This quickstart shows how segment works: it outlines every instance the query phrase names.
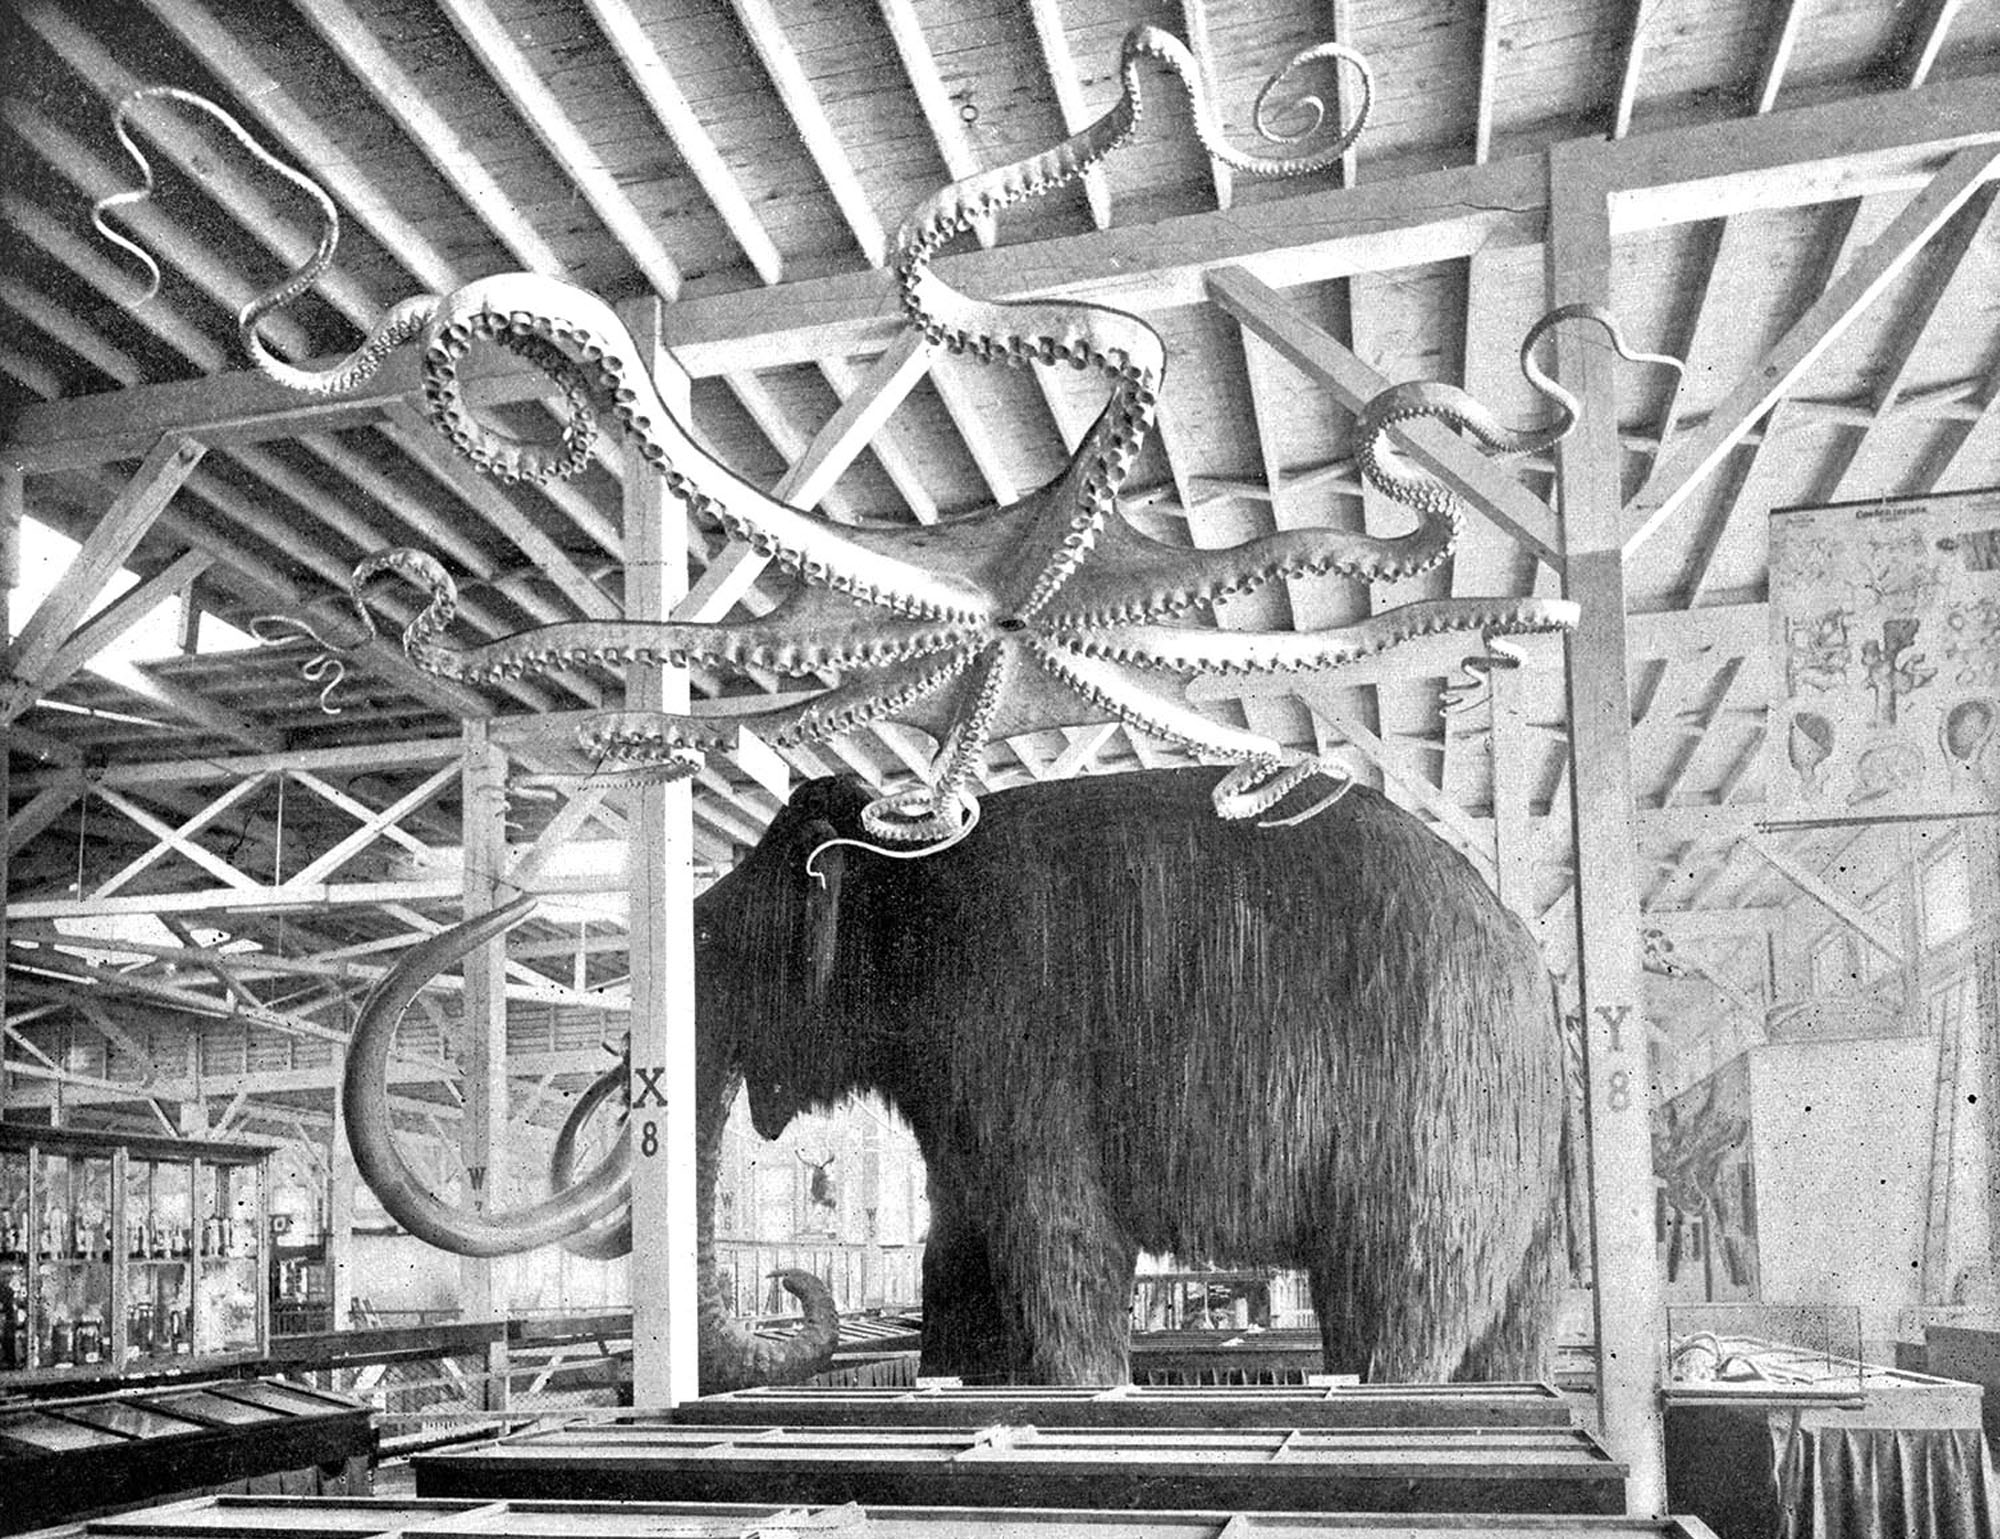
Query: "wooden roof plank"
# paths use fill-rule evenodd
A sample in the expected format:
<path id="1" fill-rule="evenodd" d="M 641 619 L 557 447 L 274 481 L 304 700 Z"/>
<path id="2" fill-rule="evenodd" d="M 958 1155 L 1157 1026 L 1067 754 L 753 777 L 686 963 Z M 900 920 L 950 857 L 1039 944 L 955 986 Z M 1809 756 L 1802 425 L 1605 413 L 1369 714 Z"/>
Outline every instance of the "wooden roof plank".
<path id="1" fill-rule="evenodd" d="M 520 118 L 533 130 L 567 179 L 588 204 L 656 293 L 671 301 L 680 293 L 681 271 L 672 256 L 628 198 L 598 152 L 512 40 L 507 27 L 484 0 L 436 0 Z"/>
<path id="2" fill-rule="evenodd" d="M 767 0 L 730 0 L 733 10 L 799 134 L 803 144 L 871 268 L 884 268 L 888 263 L 890 242 L 797 54 Z"/>
<path id="3" fill-rule="evenodd" d="M 768 232 L 664 59 L 626 0 L 586 0 L 591 14 L 639 92 L 759 276 L 766 284 L 781 281 L 782 259 Z"/>
<path id="4" fill-rule="evenodd" d="M 1199 301 L 1208 269 L 1243 264 L 1285 282 L 1311 282 L 1357 270 L 1381 270 L 1539 242 L 1545 202 L 1540 157 L 1517 158 L 1073 237 L 944 258 L 939 269 L 955 287 L 1001 299 L 1056 293 L 1147 310 Z M 2000 139 L 2000 77 L 1957 80 L 1925 86 L 1920 98 L 1857 98 L 1747 120 L 1663 130 L 1606 146 L 1605 160 L 1626 192 L 1613 196 L 1615 229 L 1633 230 L 1727 214 L 1743 207 L 1793 207 L 1920 185 L 1943 152 Z M 218 445 L 233 438 L 283 436 L 300 420 L 353 421 L 419 386 L 414 359 L 395 358 L 373 380 L 347 397 L 306 401 L 248 371 L 207 381 L 21 408 L 9 426 L 0 454 L 28 468 L 96 463 L 133 454 L 170 426 Z M 675 308 L 675 354 L 699 378 L 881 348 L 904 324 L 887 274 L 867 273 L 788 283 L 781 288 L 690 299 Z M 482 361 L 468 371 L 484 399 L 541 397 L 551 388 L 539 372 L 510 361 Z"/>
<path id="5" fill-rule="evenodd" d="M 983 167 L 973 150 L 962 119 L 950 100 L 912 0 L 878 0 L 879 8 L 947 172 L 954 181 L 976 175 Z M 997 220 L 990 214 L 974 217 L 974 234 L 982 247 L 993 247 L 997 237 Z"/>
<path id="6" fill-rule="evenodd" d="M 1905 267 L 1932 237 L 2000 168 L 2000 141 L 1958 151 L 1877 240 L 1831 283 L 1823 295 L 1710 414 L 1702 426 L 1671 451 L 1625 510 L 1631 526 L 1623 545 L 1628 559 L 1650 539 L 1758 419 L 1783 397 Z"/>
<path id="7" fill-rule="evenodd" d="M 202 459 L 205 446 L 178 434 L 163 435 L 88 534 L 66 572 L 26 621 L 10 646 L 0 653 L 0 665 L 19 679 L 38 679 L 76 629 L 111 579 L 115 576 Z M 10 720 L 26 707 L 11 700 L 4 706 L 4 719 Z"/>
<path id="8" fill-rule="evenodd" d="M 1210 37 L 1207 0 L 1179 0 L 1187 45 L 1199 68 L 1203 85 L 1212 101 L 1221 99 L 1214 64 L 1214 52 Z M 1219 210 L 1229 210 L 1233 201 L 1233 169 L 1227 162 L 1215 156 L 1210 156 L 1210 170 L 1215 206 Z"/>
<path id="9" fill-rule="evenodd" d="M 1552 511 L 1510 475 L 1440 423 L 1422 420 L 1392 428 L 1414 461 L 1446 481 L 1463 498 L 1552 567 L 1560 567 L 1560 537 Z M 1227 269 L 1210 275 L 1209 285 L 1219 303 L 1300 367 L 1331 386 L 1345 408 L 1358 413 L 1368 401 L 1393 385 L 1330 334 L 1304 320 L 1281 296 L 1242 269 Z"/>
<path id="10" fill-rule="evenodd" d="M 206 552 L 184 551 L 165 567 L 120 596 L 79 626 L 55 652 L 34 682 L 43 694 L 54 689 L 170 599 L 179 595 L 202 573 L 214 564 L 214 558 Z"/>
<path id="11" fill-rule="evenodd" d="M 1782 0 L 1782 6 L 1775 12 L 1775 24 L 1770 27 L 1758 77 L 1753 109 L 1756 115 L 1767 114 L 1774 109 L 1797 45 L 1808 7 L 1808 0 Z"/>
<path id="12" fill-rule="evenodd" d="M 1921 350 L 1947 316 L 1954 325 L 1962 319 L 1968 303 L 1977 303 L 1964 280 L 1967 258 L 1982 235 L 1994 226 L 1994 211 L 2000 204 L 1989 189 L 1960 212 L 1932 241 L 1931 264 L 1914 296 L 1896 320 L 1885 356 L 1875 363 L 1869 392 L 1874 416 L 1859 432 L 1844 434 L 1832 451 L 1830 463 L 1820 469 L 1820 481 L 1832 480 L 1823 500 L 1837 503 L 1859 497 L 1862 476 L 1868 469 L 1868 450 L 1896 430 L 1889 411 L 1896 404 Z"/>
<path id="13" fill-rule="evenodd" d="M 1059 0 L 1028 0 L 1028 7 L 1039 48 L 1067 133 L 1074 135 L 1094 120 L 1083 99 L 1081 82 L 1060 11 Z M 1101 231 L 1112 224 L 1110 192 L 1102 168 L 1094 166 L 1083 174 L 1083 188 L 1093 224 Z"/>
<path id="14" fill-rule="evenodd" d="M 417 224 L 397 211 L 377 188 L 373 178 L 318 127 L 284 87 L 263 68 L 210 7 L 197 0 L 146 0 L 149 9 L 194 55 L 232 85 L 237 100 L 256 118 L 299 166 L 310 167 L 313 175 L 332 191 L 370 233 L 427 287 L 442 293 L 458 283 L 451 266 Z M 365 84 L 385 88 L 384 83 L 357 75 Z"/>

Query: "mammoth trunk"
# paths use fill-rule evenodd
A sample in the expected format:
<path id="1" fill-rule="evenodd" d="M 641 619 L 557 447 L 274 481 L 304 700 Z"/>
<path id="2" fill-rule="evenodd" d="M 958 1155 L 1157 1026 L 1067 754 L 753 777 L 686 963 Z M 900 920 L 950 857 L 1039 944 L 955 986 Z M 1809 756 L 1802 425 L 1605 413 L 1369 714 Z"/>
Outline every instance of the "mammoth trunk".
<path id="1" fill-rule="evenodd" d="M 717 1091 L 705 1095 L 699 1117 L 696 1157 L 697 1204 L 696 1253 L 700 1343 L 700 1390 L 704 1395 L 764 1384 L 801 1382 L 826 1369 L 832 1358 L 839 1332 L 838 1310 L 824 1281 L 808 1271 L 793 1269 L 778 1274 L 784 1287 L 803 1302 L 805 1324 L 796 1334 L 776 1337 L 759 1334 L 732 1319 L 728 1295 L 716 1264 L 714 1229 L 718 1164 L 726 1120 L 740 1081 L 731 1075 Z"/>

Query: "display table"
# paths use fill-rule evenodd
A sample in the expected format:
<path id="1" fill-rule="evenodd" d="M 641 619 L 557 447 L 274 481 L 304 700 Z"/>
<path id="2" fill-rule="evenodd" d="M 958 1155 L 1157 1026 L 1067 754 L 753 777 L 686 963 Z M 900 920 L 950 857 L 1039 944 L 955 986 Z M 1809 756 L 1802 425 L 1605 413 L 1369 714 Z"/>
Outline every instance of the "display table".
<path id="1" fill-rule="evenodd" d="M 1671 1505 L 1704 1518 L 1722 1539 L 1768 1539 L 1788 1514 L 1800 1539 L 1893 1539 L 1922 1534 L 1928 1539 L 1987 1539 L 2000 1531 L 2000 1491 L 1982 1432 L 1979 1386 L 1837 1359 L 1827 1370 L 1840 1392 L 1815 1392 L 1809 1384 L 1787 1390 L 1756 1381 L 1667 1391 L 1665 1452 Z"/>
<path id="2" fill-rule="evenodd" d="M 1568 1427 L 1574 1424 L 1569 1404 L 1554 1387 L 1537 1384 L 1456 1385 L 1103 1387 L 1012 1386 L 893 1389 L 767 1386 L 705 1397 L 678 1407 L 669 1417 L 675 1423 L 822 1426 L 976 1427 L 999 1422 L 1051 1427 L 1321 1428 L 1338 1427 Z"/>
<path id="3" fill-rule="evenodd" d="M 1616 1513 L 1624 1510 L 1625 1471 L 1588 1433 L 1574 1427 L 1191 1430 L 1176 1428 L 1063 1429 L 1001 1424 L 969 1429 L 684 1426 L 647 1422 L 620 1422 L 529 1433 L 470 1448 L 417 1455 L 411 1460 L 420 1496 L 503 1498 L 846 1502 L 967 1506 L 1058 1505 L 1077 1509 L 1156 1508 L 1494 1513 Z"/>
<path id="4" fill-rule="evenodd" d="M 1468 1539 L 1474 1534 L 1502 1539 L 1715 1539 L 1699 1521 L 1682 1518 L 1491 1516 L 1470 1524 L 1463 1516 L 1384 1515 L 1292 1512 L 1235 1515 L 1193 1511 L 1095 1512 L 1082 1526 L 1074 1513 L 1041 1509 L 963 1509 L 757 1504 L 575 1503 L 366 1499 L 343 1502 L 220 1497 L 94 1521 L 68 1533 L 140 1539 L 197 1539 L 209 1534 L 254 1539 L 315 1535 L 325 1539 L 514 1539 L 527 1535 L 560 1535 L 567 1539 L 630 1539 L 636 1535 L 702 1535 L 709 1539 L 741 1539 L 798 1533 L 867 1535 L 874 1539 L 1019 1539 L 1044 1532 L 1054 1539 L 1083 1530 L 1113 1539 L 1403 1539 Z"/>
<path id="5" fill-rule="evenodd" d="M 375 1434 L 369 1409 L 345 1398 L 264 1380 L 207 1382 L 18 1405 L 0 1410 L 0 1532 L 13 1533 L 133 1504 L 216 1490 L 358 1494 L 369 1491 Z"/>

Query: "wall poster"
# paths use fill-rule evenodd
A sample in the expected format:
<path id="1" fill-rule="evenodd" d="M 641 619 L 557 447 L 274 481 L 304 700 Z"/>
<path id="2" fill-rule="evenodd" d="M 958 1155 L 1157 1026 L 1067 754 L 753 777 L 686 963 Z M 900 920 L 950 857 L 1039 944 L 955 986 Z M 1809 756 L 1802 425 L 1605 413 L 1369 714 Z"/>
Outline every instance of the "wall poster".
<path id="1" fill-rule="evenodd" d="M 2000 488 L 1949 495 L 1774 511 L 1770 518 L 1770 606 L 1776 681 L 1766 801 L 1775 809 L 1806 815 L 1939 813 L 2000 808 Z"/>

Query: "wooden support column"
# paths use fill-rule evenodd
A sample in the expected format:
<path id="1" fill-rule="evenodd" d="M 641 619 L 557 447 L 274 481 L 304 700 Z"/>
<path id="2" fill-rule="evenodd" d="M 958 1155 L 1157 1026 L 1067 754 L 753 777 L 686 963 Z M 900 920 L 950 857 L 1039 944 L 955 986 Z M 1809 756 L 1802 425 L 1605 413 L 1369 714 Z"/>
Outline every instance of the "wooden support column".
<path id="1" fill-rule="evenodd" d="M 1978 1126 L 1984 1128 L 1991 1276 L 2000 1280 L 2000 819 L 1972 818 L 1963 823 L 1971 897 L 1973 988 L 1977 1046 L 1983 1067 Z"/>
<path id="2" fill-rule="evenodd" d="M 329 1275 L 330 1324 L 336 1331 L 350 1328 L 354 1289 L 354 1220 L 357 1172 L 340 1095 L 334 1095 L 334 1118 L 329 1138 L 328 1165 L 327 1256 Z M 336 1086 L 344 1082 L 345 1048 L 335 1053 Z"/>
<path id="3" fill-rule="evenodd" d="M 465 1079 L 458 1152 L 468 1178 L 470 1204 L 482 1212 L 497 1205 L 498 1159 L 505 1140 L 508 1111 L 506 1051 L 505 939 L 500 937 L 469 953 L 464 963 L 460 1049 Z M 506 859 L 506 759 L 504 751 L 491 743 L 487 721 L 477 719 L 464 723 L 462 773 L 463 911 L 468 918 L 497 907 Z M 508 1311 L 505 1265 L 497 1259 L 465 1257 L 460 1260 L 460 1307 L 463 1320 L 503 1319 Z M 486 1409 L 505 1409 L 505 1342 L 489 1349 L 489 1374 Z"/>
<path id="4" fill-rule="evenodd" d="M 0 466 L 0 645 L 4 645 L 11 632 L 10 595 L 19 582 L 19 529 L 24 510 L 24 473 L 16 466 Z M 4 959 L 7 939 L 6 930 L 9 859 L 13 839 L 0 836 L 0 959 Z M 0 826 L 10 823 L 10 753 L 5 743 L 0 741 Z M 0 1021 L 5 1019 L 7 1002 L 4 966 L 0 966 Z M 0 1070 L 0 1116 L 7 1108 L 7 1074 Z"/>
<path id="5" fill-rule="evenodd" d="M 1503 903 L 1532 924 L 1537 914 L 1529 804 L 1529 740 L 1522 714 L 1522 681 L 1519 668 L 1496 666 L 1489 675 L 1490 738 L 1496 889 Z"/>
<path id="6" fill-rule="evenodd" d="M 1557 331 L 1558 377 L 1583 400 L 1580 425 L 1557 449 L 1566 595 L 1581 606 L 1582 622 L 1568 642 L 1569 713 L 1577 884 L 1577 966 L 1585 1042 L 1598 1402 L 1605 1444 L 1628 1468 L 1627 1511 L 1642 1516 L 1666 1512 L 1661 1380 L 1665 1299 L 1653 1238 L 1654 1195 L 1646 1041 L 1641 1006 L 1641 966 L 1630 759 L 1631 705 L 1628 677 L 1615 355 L 1573 326 Z M 1548 166 L 1550 209 L 1547 254 L 1550 305 L 1610 304 L 1610 232 L 1607 190 L 1596 142 L 1551 147 Z"/>
<path id="7" fill-rule="evenodd" d="M 632 1079 L 628 1131 L 633 1153 L 631 1291 L 633 1307 L 633 1405 L 638 1408 L 671 1407 L 698 1394 L 695 1252 L 695 999 L 694 995 L 692 781 L 642 785 L 631 793 L 628 869 Z M 623 502 L 626 615 L 635 621 L 667 618 L 688 590 L 681 507 L 669 498 L 663 480 L 630 455 Z M 660 304 L 650 298 L 625 306 L 620 313 L 675 412 L 688 420 L 687 378 L 663 350 Z M 689 699 L 686 671 L 636 666 L 627 673 L 627 708 L 686 711 Z"/>

